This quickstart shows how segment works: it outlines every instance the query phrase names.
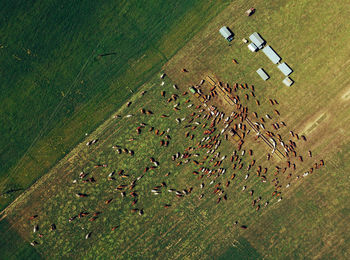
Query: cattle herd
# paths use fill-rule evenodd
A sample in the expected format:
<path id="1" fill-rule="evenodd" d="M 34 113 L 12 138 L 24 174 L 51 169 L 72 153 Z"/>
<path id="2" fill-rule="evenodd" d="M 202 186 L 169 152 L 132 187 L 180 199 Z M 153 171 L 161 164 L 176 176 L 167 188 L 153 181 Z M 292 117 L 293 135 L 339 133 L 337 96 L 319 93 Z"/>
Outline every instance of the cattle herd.
<path id="1" fill-rule="evenodd" d="M 152 187 L 146 192 L 155 198 L 163 193 L 170 194 L 173 200 L 164 201 L 162 207 L 167 209 L 196 193 L 195 199 L 202 200 L 207 197 L 215 204 L 221 204 L 226 202 L 234 189 L 249 199 L 253 211 L 260 211 L 267 207 L 273 201 L 277 202 L 282 200 L 282 190 L 291 187 L 293 182 L 302 179 L 324 165 L 324 160 L 319 160 L 310 166 L 305 165 L 313 156 L 311 151 L 300 151 L 298 142 L 307 142 L 306 137 L 289 130 L 289 136 L 283 139 L 280 131 L 288 125 L 280 119 L 280 113 L 277 108 L 279 104 L 276 99 L 267 99 L 274 115 L 249 110 L 249 104 L 253 99 L 256 109 L 260 107 L 260 102 L 256 97 L 255 88 L 246 84 L 225 84 L 218 82 L 216 86 L 211 86 L 203 79 L 195 87 L 199 94 L 205 97 L 206 102 L 201 102 L 185 90 L 181 90 L 176 84 L 171 90 L 159 89 L 159 97 L 173 110 L 172 114 L 182 111 L 186 111 L 186 116 L 177 117 L 163 112 L 157 113 L 145 107 L 137 107 L 137 103 L 127 102 L 126 107 L 134 109 L 129 114 L 113 116 L 117 120 L 136 119 L 133 137 L 127 140 L 131 142 L 145 138 L 158 138 L 157 153 L 147 158 L 147 163 L 140 168 L 137 174 L 131 173 L 126 169 L 111 169 L 108 164 L 95 164 L 95 169 L 109 169 L 104 179 L 114 185 L 114 195 L 102 202 L 107 208 L 116 200 L 125 200 L 130 201 L 130 214 L 142 216 L 147 213 L 147 208 L 142 208 L 142 200 L 144 196 L 138 188 L 146 178 L 153 178 L 152 172 L 158 169 L 161 164 L 173 164 L 177 172 L 191 176 L 194 180 L 188 184 L 180 187 L 175 187 L 167 178 L 176 172 L 166 172 L 162 181 Z M 105 213 L 101 211 L 90 212 L 86 211 L 77 211 L 75 215 L 65 216 L 68 225 L 86 218 L 92 223 Z M 40 213 L 28 217 L 33 229 L 33 237 L 32 246 L 38 246 L 45 238 L 44 232 L 37 220 Z M 130 149 L 120 144 L 113 144 L 111 148 L 117 156 L 128 156 L 132 159 L 137 157 L 138 151 Z M 72 184 L 83 183 L 94 185 L 98 182 L 89 172 L 82 171 L 77 172 Z M 156 125 L 152 125 L 146 120 L 153 117 L 157 117 L 161 120 L 173 120 L 177 133 L 170 128 L 160 130 Z M 264 156 L 255 158 L 255 152 L 252 148 L 252 142 L 261 143 L 261 147 L 266 146 L 261 141 L 264 136 L 273 147 L 268 150 Z M 171 146 L 176 147 L 175 134 L 181 136 L 181 142 L 188 144 L 185 148 L 171 153 L 163 152 Z M 271 185 L 273 192 L 268 196 L 264 196 L 257 191 L 256 185 Z M 91 194 L 77 190 L 71 199 L 88 200 Z M 98 230 L 84 230 L 81 238 L 90 239 Z M 94 149 L 94 146 L 104 140 L 94 139 L 86 143 L 88 149 Z M 105 223 L 110 226 L 110 232 L 117 232 L 120 223 Z M 52 223 L 49 228 L 49 232 L 54 232 L 61 228 L 57 223 Z M 246 230 L 248 225 L 240 224 L 235 219 L 232 224 Z M 222 105 L 217 99 L 225 102 L 223 95 L 233 102 Z M 159 161 L 160 153 L 168 155 L 168 160 Z M 280 149 L 283 155 L 282 159 L 276 157 L 275 150 Z M 160 87 L 166 87 L 163 80 L 167 76 L 162 73 Z M 240 140 L 233 140 L 232 131 L 238 136 Z M 249 181 L 255 177 L 254 186 Z M 145 95 L 147 91 L 142 91 L 141 97 Z M 247 124 L 248 119 L 254 126 Z M 182 72 L 189 73 L 186 68 Z"/>

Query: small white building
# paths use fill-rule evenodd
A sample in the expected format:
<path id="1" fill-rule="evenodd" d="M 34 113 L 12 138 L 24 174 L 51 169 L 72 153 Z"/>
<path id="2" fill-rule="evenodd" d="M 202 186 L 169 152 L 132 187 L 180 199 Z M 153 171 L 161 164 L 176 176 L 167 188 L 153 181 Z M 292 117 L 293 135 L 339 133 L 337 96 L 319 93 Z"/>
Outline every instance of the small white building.
<path id="1" fill-rule="evenodd" d="M 286 86 L 290 87 L 294 82 L 293 80 L 288 77 L 287 77 L 282 81 Z"/>
<path id="2" fill-rule="evenodd" d="M 259 49 L 262 49 L 265 43 L 265 40 L 256 32 L 253 33 L 253 34 L 249 36 L 249 38 L 253 44 L 254 43 Z"/>
<path id="3" fill-rule="evenodd" d="M 233 36 L 235 36 L 233 34 L 228 27 L 224 26 L 219 30 L 219 31 L 222 36 L 227 40 L 230 42 L 233 40 Z"/>
<path id="4" fill-rule="evenodd" d="M 265 81 L 270 78 L 268 74 L 262 69 L 264 68 L 260 68 L 256 71 L 259 76 Z"/>
<path id="5" fill-rule="evenodd" d="M 275 64 L 277 64 L 281 59 L 275 51 L 268 45 L 267 46 L 262 49 L 264 50 L 262 50 L 265 55 Z"/>
<path id="6" fill-rule="evenodd" d="M 286 76 L 290 75 L 293 71 L 284 61 L 283 63 L 282 63 L 277 66 L 280 71 Z"/>
<path id="7" fill-rule="evenodd" d="M 248 45 L 248 49 L 253 52 L 255 52 L 259 49 L 258 48 L 254 43 L 251 43 Z"/>

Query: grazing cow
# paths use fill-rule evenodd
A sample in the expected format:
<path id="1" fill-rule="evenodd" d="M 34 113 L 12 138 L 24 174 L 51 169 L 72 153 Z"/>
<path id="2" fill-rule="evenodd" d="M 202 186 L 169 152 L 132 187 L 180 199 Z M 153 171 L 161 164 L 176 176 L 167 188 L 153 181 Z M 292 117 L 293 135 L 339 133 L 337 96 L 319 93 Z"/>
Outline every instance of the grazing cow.
<path id="1" fill-rule="evenodd" d="M 110 230 L 115 231 L 118 227 L 119 229 L 119 224 L 118 226 L 111 227 L 113 228 Z"/>
<path id="2" fill-rule="evenodd" d="M 35 225 L 33 229 L 34 234 L 35 233 L 39 230 L 39 226 L 37 225 Z"/>
<path id="3" fill-rule="evenodd" d="M 246 228 L 247 230 L 247 226 L 245 225 L 241 225 L 241 229 L 245 230 Z"/>
<path id="4" fill-rule="evenodd" d="M 89 232 L 85 237 L 85 239 L 89 239 L 91 236 L 92 232 Z"/>
<path id="5" fill-rule="evenodd" d="M 52 231 L 56 230 L 56 225 L 55 224 L 51 224 L 50 229 L 50 231 Z"/>
<path id="6" fill-rule="evenodd" d="M 81 193 L 76 193 L 76 197 L 80 198 L 85 197 L 87 197 L 89 195 Z"/>
<path id="7" fill-rule="evenodd" d="M 37 241 L 33 241 L 29 244 L 34 247 L 34 246 L 38 245 L 38 242 Z"/>
<path id="8" fill-rule="evenodd" d="M 30 217 L 29 220 L 32 220 L 38 217 L 38 215 L 34 215 Z"/>
<path id="9" fill-rule="evenodd" d="M 96 220 L 97 218 L 97 216 L 95 216 L 91 218 L 90 217 L 89 221 L 92 222 Z"/>
<path id="10" fill-rule="evenodd" d="M 76 219 L 77 216 L 74 216 L 69 218 L 69 222 L 71 222 Z"/>
<path id="11" fill-rule="evenodd" d="M 308 154 L 309 155 L 307 156 L 312 157 L 312 153 L 309 149 Z"/>

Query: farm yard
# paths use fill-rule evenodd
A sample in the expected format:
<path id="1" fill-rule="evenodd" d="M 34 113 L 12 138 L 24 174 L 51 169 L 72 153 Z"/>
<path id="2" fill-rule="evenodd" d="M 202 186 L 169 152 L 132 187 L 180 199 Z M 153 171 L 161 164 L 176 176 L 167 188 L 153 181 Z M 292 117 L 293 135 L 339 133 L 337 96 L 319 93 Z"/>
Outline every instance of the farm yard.
<path id="1" fill-rule="evenodd" d="M 1 223 L 10 234 L 19 234 L 28 248 L 24 253 L 33 252 L 33 257 L 52 258 L 59 255 L 65 258 L 106 258 L 111 256 L 123 259 L 135 258 L 190 259 L 206 258 L 235 259 L 258 258 L 279 259 L 322 258 L 348 259 L 349 253 L 349 209 L 347 203 L 349 180 L 346 174 L 350 169 L 349 158 L 350 153 L 348 125 L 350 120 L 348 74 L 349 46 L 341 44 L 349 40 L 349 24 L 344 23 L 349 12 L 341 1 L 337 4 L 303 1 L 289 2 L 280 0 L 271 2 L 261 1 L 253 4 L 257 11 L 252 17 L 243 14 L 253 3 L 249 1 L 238 1 L 229 5 L 205 26 L 154 75 L 133 94 L 117 111 L 4 211 Z M 282 85 L 283 75 L 260 52 L 251 53 L 241 39 L 246 38 L 257 30 L 294 70 L 291 76 L 295 82 L 290 88 Z M 10 244 L 23 243 L 13 235 L 9 241 L 1 241 L 0 248 L 8 248 L 7 258 L 22 258 Z M 231 28 L 235 36 L 230 45 L 217 31 L 223 24 Z M 264 83 L 254 71 L 261 67 L 272 77 Z M 321 43 L 314 40 L 316 31 L 324 35 Z M 194 86 L 195 95 L 190 91 L 189 86 Z M 205 104 L 199 100 L 205 96 Z"/>

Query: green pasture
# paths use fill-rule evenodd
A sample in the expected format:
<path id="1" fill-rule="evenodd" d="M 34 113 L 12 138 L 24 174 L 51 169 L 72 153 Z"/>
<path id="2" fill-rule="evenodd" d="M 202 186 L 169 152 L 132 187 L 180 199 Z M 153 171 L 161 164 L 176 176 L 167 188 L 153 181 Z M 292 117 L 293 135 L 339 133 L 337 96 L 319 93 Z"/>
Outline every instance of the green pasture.
<path id="1" fill-rule="evenodd" d="M 28 242 L 23 239 L 6 219 L 0 222 L 0 234 L 2 238 L 0 242 L 1 259 L 39 259 L 40 255 L 36 252 Z"/>
<path id="2" fill-rule="evenodd" d="M 89 133 L 99 125 L 145 82 L 204 26 L 227 5 L 227 1 L 214 1 L 206 2 L 193 0 L 187 1 L 106 1 L 102 3 L 97 1 L 20 1 L 4 3 L 0 11 L 1 38 L 0 47 L 1 102 L 0 117 L 0 194 L 0 205 L 2 209 L 54 165 L 83 138 L 85 133 Z"/>
<path id="3" fill-rule="evenodd" d="M 10 233 L 16 243 L 28 243 L 34 240 L 40 243 L 31 249 L 47 259 L 59 255 L 66 258 L 107 258 L 112 256 L 123 259 L 140 258 L 179 259 L 252 259 L 303 259 L 308 258 L 349 259 L 349 209 L 348 205 L 349 135 L 347 128 L 350 122 L 348 75 L 350 71 L 349 61 L 349 24 L 347 20 L 349 9 L 342 1 L 329 2 L 317 1 L 247 1 L 239 0 L 227 5 L 222 3 L 185 7 L 177 22 L 166 26 L 169 37 L 156 38 L 144 57 L 128 60 L 130 67 L 121 72 L 120 80 L 114 79 L 102 94 L 75 108 L 71 121 L 60 121 L 32 150 L 31 157 L 25 157 L 17 171 L 22 173 L 8 188 L 23 188 L 20 179 L 26 182 L 26 168 L 41 175 L 56 162 L 58 163 L 6 211 L 5 230 L 11 225 Z M 240 156 L 244 165 L 241 171 L 233 170 L 229 159 L 236 145 L 221 138 L 220 156 L 228 155 L 221 167 L 226 168 L 227 172 L 210 185 L 211 178 L 198 179 L 191 172 L 199 167 L 190 162 L 178 167 L 170 158 L 172 154 L 194 145 L 203 138 L 203 129 L 199 126 L 190 132 L 196 137 L 191 141 L 184 137 L 189 114 L 197 110 L 186 106 L 199 103 L 190 96 L 180 96 L 189 86 L 196 84 L 208 73 L 215 74 L 222 82 L 254 84 L 256 98 L 246 101 L 243 95 L 250 92 L 240 90 L 239 94 L 243 103 L 262 117 L 270 113 L 273 122 L 283 121 L 288 125 L 278 131 L 286 142 L 290 139 L 289 130 L 306 135 L 307 142 L 297 141 L 297 153 L 305 158 L 302 163 L 295 158 L 289 159 L 298 166 L 291 179 L 278 175 L 282 186 L 282 202 L 271 197 L 274 188 L 271 182 L 276 165 L 285 167 L 286 160 L 265 160 L 268 151 L 263 143 L 254 141 L 254 133 L 248 134 L 243 150 L 254 149 L 254 156 Z M 248 36 L 257 30 L 294 71 L 291 77 L 296 82 L 290 89 L 282 85 L 283 75 L 262 52 L 251 53 L 240 39 Z M 113 189 L 121 183 L 129 184 L 134 178 L 141 175 L 151 156 L 161 163 L 159 167 L 146 173 L 135 188 L 139 196 L 136 206 L 144 210 L 143 216 L 131 212 L 132 197 L 123 198 Z M 116 57 L 111 55 L 86 63 L 82 73 L 90 76 L 77 79 L 75 89 L 81 81 L 95 83 L 93 66 L 101 66 L 100 77 L 112 70 Z M 213 186 L 220 181 L 224 185 L 233 172 L 238 175 L 226 190 L 227 200 L 216 204 L 217 195 L 212 194 Z M 269 200 L 271 205 L 256 212 L 250 194 L 241 191 L 244 184 L 255 191 L 254 198 L 261 195 L 262 203 Z M 169 127 L 171 139 L 168 147 L 160 147 L 159 142 L 162 138 L 147 130 L 151 126 L 165 132 Z M 235 34 L 235 40 L 229 45 L 217 31 L 224 25 L 228 25 Z M 173 109 L 174 102 L 165 102 L 169 95 L 177 92 L 171 87 L 175 82 L 179 87 L 179 112 Z M 295 179 L 321 159 L 325 159 L 326 166 L 303 178 Z M 268 182 L 263 184 L 255 174 L 257 165 L 268 168 Z M 192 193 L 179 199 L 165 189 L 172 188 L 180 190 L 193 187 Z M 123 169 L 130 177 L 108 181 L 107 176 L 111 171 Z M 28 254 L 29 247 L 20 253 L 3 243 L 2 248 L 9 248 L 6 255 L 19 258 Z M 82 170 L 97 179 L 96 183 L 80 183 L 78 176 Z M 272 77 L 264 83 L 254 71 L 262 66 Z M 112 145 L 119 145 L 135 151 L 135 155 L 117 154 Z M 164 181 L 167 185 L 158 196 L 152 195 L 151 189 Z M 253 158 L 257 159 L 249 178 L 245 181 L 246 166 Z M 82 211 L 90 212 L 89 216 L 69 223 L 68 219 Z M 69 143 L 76 134 L 75 142 L 84 141 L 72 150 L 58 143 Z M 164 87 L 160 85 L 160 66 L 165 62 L 163 69 L 167 74 Z M 229 114 L 230 108 L 217 99 L 211 102 Z M 245 16 L 244 11 L 253 6 L 258 9 L 252 17 Z M 148 124 L 139 136 L 135 131 L 141 122 Z M 139 111 L 142 107 L 153 111 L 153 116 L 142 115 Z M 94 222 L 88 220 L 96 210 L 102 212 Z M 113 98 L 120 95 L 116 89 L 125 87 L 123 99 Z M 100 140 L 89 148 L 84 143 L 95 138 Z M 85 198 L 75 198 L 76 191 L 90 194 Z M 271 107 L 268 98 L 277 99 L 280 105 Z M 199 12 L 210 14 L 203 24 Z M 202 159 L 206 154 L 204 150 L 194 150 Z M 121 100 L 133 102 L 129 108 L 121 104 Z M 3 199 L 5 205 L 19 193 Z M 140 28 L 148 27 L 140 15 Z M 49 232 L 51 223 L 57 224 L 57 230 Z M 93 168 L 97 164 L 109 164 L 106 168 Z M 39 233 L 33 233 L 34 224 L 39 224 Z M 180 125 L 175 122 L 175 118 L 186 118 Z M 172 16 L 173 6 L 164 5 Z M 33 221 L 27 220 L 33 214 L 40 216 Z M 85 140 L 84 134 L 98 128 Z M 307 150 L 312 150 L 314 156 L 308 159 Z M 239 225 L 248 225 L 248 230 L 239 229 Z M 166 98 L 159 96 L 162 90 L 166 90 Z M 269 120 L 265 128 L 273 131 Z M 274 108 L 280 112 L 280 117 L 273 114 Z M 141 76 L 133 78 L 134 72 L 141 72 Z M 129 11 L 123 17 L 130 22 Z M 202 191 L 199 186 L 203 181 L 206 187 Z M 84 239 L 87 232 L 92 232 L 89 239 Z M 119 119 L 110 118 L 116 114 L 122 115 Z M 202 200 L 197 199 L 201 193 L 206 194 Z M 135 92 L 127 94 L 126 86 Z M 182 68 L 188 69 L 189 73 L 181 73 Z M 111 198 L 112 202 L 107 205 L 103 202 Z M 112 47 L 101 50 L 109 53 Z M 21 242 L 13 230 L 23 238 Z M 240 63 L 232 64 L 233 57 Z M 255 105 L 255 99 L 260 101 L 260 106 Z M 170 208 L 164 208 L 164 204 L 171 204 Z M 113 233 L 111 227 L 119 225 Z M 126 11 L 132 8 L 125 3 Z M 161 113 L 170 117 L 160 118 Z M 106 6 L 105 12 L 113 12 Z M 222 129 L 221 123 L 215 133 Z M 184 103 L 190 97 L 192 102 Z M 145 89 L 147 94 L 140 96 Z M 79 64 L 77 72 L 84 63 Z"/>
<path id="4" fill-rule="evenodd" d="M 179 258 L 219 256 L 232 247 L 232 241 L 240 236 L 240 225 L 250 225 L 266 208 L 262 205 L 269 200 L 271 208 L 277 200 L 269 197 L 274 187 L 268 182 L 263 184 L 252 168 L 249 179 L 244 181 L 247 165 L 256 158 L 256 167 L 264 162 L 259 156 L 239 155 L 244 166 L 241 170 L 233 170 L 230 158 L 237 145 L 223 139 L 223 134 L 220 139 L 222 143 L 217 152 L 221 153 L 216 160 L 228 156 L 221 165 L 227 172 L 217 178 L 204 176 L 200 181 L 192 172 L 200 167 L 208 167 L 214 170 L 209 160 L 216 154 L 210 154 L 209 159 L 201 166 L 194 165 L 193 160 L 202 161 L 208 149 L 196 149 L 190 153 L 199 155 L 191 158 L 187 164 L 176 166 L 178 162 L 186 159 L 171 161 L 171 156 L 178 152 L 183 153 L 187 147 L 197 147 L 197 143 L 204 137 L 203 131 L 209 128 L 210 121 L 200 118 L 189 123 L 191 113 L 202 114 L 194 106 L 188 107 L 194 102 L 184 103 L 192 96 L 181 96 L 182 91 L 173 89 L 172 83 L 165 79 L 165 86 L 160 86 L 161 81 L 158 75 L 129 100 L 133 103 L 128 107 L 124 106 L 117 114 L 122 118 L 110 119 L 99 128 L 90 138 L 100 140 L 90 147 L 84 143 L 78 146 L 51 171 L 48 178 L 39 183 L 31 193 L 20 201 L 18 205 L 8 212 L 8 218 L 27 241 L 36 241 L 40 244 L 34 247 L 44 258 L 51 258 L 58 255 L 71 258 L 82 256 L 89 258 L 104 257 L 134 258 L 139 257 Z M 132 199 L 127 188 L 125 199 L 114 189 L 121 184 L 128 184 L 141 175 L 145 175 L 137 183 L 135 190 L 138 194 L 138 201 L 135 206 L 131 206 Z M 163 132 L 169 129 L 170 143 L 168 147 L 161 147 L 159 143 L 163 138 L 154 134 L 156 128 Z M 227 201 L 216 203 L 218 196 L 213 194 L 214 186 L 220 183 L 227 196 Z M 181 199 L 166 190 L 172 188 L 181 191 L 192 187 L 193 191 Z M 82 183 L 78 176 L 82 170 L 96 179 L 96 183 Z M 135 151 L 134 156 L 119 154 L 111 146 L 117 146 Z M 160 166 L 143 174 L 143 168 L 152 166 L 149 157 L 155 157 Z M 261 196 L 261 209 L 258 213 L 251 205 L 252 199 Z M 163 182 L 168 186 L 158 195 L 153 195 L 151 190 Z M 68 219 L 82 211 L 90 212 L 89 216 L 69 222 Z M 177 101 L 168 103 L 167 100 L 174 92 L 180 96 Z M 144 209 L 144 216 L 131 212 L 132 208 Z M 144 115 L 139 112 L 141 108 L 152 111 L 154 115 Z M 111 171 L 116 171 L 114 182 L 106 179 Z M 38 237 L 38 233 L 33 233 L 33 225 L 39 225 L 39 231 L 44 237 Z M 146 124 L 140 135 L 135 132 L 140 123 Z M 102 212 L 94 222 L 89 221 L 94 212 Z M 234 172 L 237 176 L 231 182 L 229 187 L 224 186 Z M 130 177 L 122 178 L 116 174 L 122 169 Z M 89 194 L 87 198 L 75 198 L 78 192 Z M 194 135 L 193 141 L 184 136 L 186 131 Z M 56 224 L 57 231 L 48 231 L 52 222 Z M 224 126 L 221 122 L 213 135 L 218 134 Z M 38 214 L 38 218 L 32 221 L 28 221 L 29 216 Z M 107 168 L 93 168 L 101 164 L 107 164 Z M 85 240 L 85 235 L 92 231 L 91 238 Z M 176 123 L 175 118 L 184 118 L 180 124 Z M 160 96 L 162 89 L 167 93 L 165 98 Z M 236 253 L 245 256 L 245 248 Z M 178 104 L 179 112 L 173 109 L 174 104 Z M 251 188 L 255 191 L 252 197 L 248 193 Z M 111 231 L 112 226 L 119 226 L 116 231 Z M 201 183 L 206 184 L 202 191 L 199 187 Z M 243 185 L 247 185 L 247 191 L 242 192 Z M 105 200 L 114 199 L 106 206 Z M 204 194 L 204 198 L 199 200 L 199 194 Z M 164 204 L 170 204 L 170 208 L 164 208 Z M 149 133 L 149 127 L 154 127 L 153 131 Z M 254 254 L 253 248 L 247 255 Z M 142 97 L 140 91 L 147 91 Z M 202 128 L 203 123 L 207 123 L 207 127 Z M 250 246 L 242 243 L 242 248 Z M 169 117 L 162 118 L 163 113 Z M 192 126 L 198 127 L 191 131 Z M 235 226 L 234 221 L 240 222 Z"/>
<path id="5" fill-rule="evenodd" d="M 246 82 L 256 86 L 256 98 L 261 101 L 261 107 L 249 106 L 259 114 L 270 107 L 269 98 L 278 100 L 279 104 L 276 108 L 281 114 L 281 118 L 288 126 L 279 131 L 283 139 L 290 139 L 289 130 L 306 135 L 307 142 L 298 144 L 298 153 L 308 160 L 296 166 L 301 173 L 313 164 L 313 160 L 324 159 L 328 164 L 320 173 L 300 181 L 292 180 L 290 190 L 284 189 L 286 200 L 275 209 L 269 211 L 244 236 L 264 257 L 278 259 L 324 258 L 349 259 L 349 229 L 347 224 L 349 220 L 347 202 L 349 182 L 347 172 L 349 168 L 349 145 L 350 136 L 347 127 L 350 123 L 349 92 L 349 45 L 345 44 L 350 40 L 350 25 L 347 21 L 350 10 L 342 1 L 331 2 L 315 1 L 282 1 L 239 1 L 231 5 L 218 16 L 171 60 L 166 64 L 165 69 L 175 81 L 185 85 L 197 83 L 208 71 L 214 74 L 224 82 Z M 296 82 L 290 89 L 282 84 L 283 75 L 262 52 L 251 53 L 242 41 L 255 31 L 259 32 L 262 36 L 294 71 L 290 76 Z M 216 30 L 222 25 L 228 25 L 235 34 L 235 40 L 229 45 Z M 265 82 L 255 72 L 260 66 L 264 68 L 272 78 Z M 256 14 L 248 18 L 236 10 L 245 10 L 252 6 L 257 8 Z M 190 72 L 185 76 L 177 71 L 185 65 Z M 308 158 L 307 150 L 312 150 L 314 158 Z M 232 63 L 233 57 L 238 61 L 238 65 Z M 273 129 L 269 124 L 267 129 Z M 284 184 L 289 181 L 283 180 Z"/>

